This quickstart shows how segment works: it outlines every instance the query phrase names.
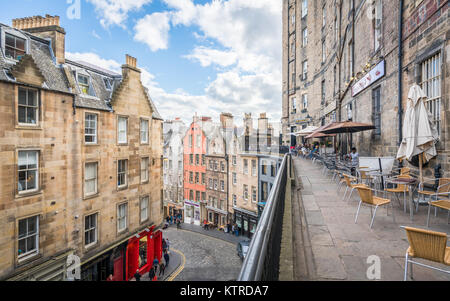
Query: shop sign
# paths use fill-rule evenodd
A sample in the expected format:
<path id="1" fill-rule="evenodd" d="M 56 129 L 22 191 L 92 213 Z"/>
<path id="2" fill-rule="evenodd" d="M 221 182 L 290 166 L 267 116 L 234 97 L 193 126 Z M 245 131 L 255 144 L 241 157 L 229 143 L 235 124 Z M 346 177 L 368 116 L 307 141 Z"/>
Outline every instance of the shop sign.
<path id="1" fill-rule="evenodd" d="M 374 68 L 369 72 L 355 84 L 352 88 L 352 96 L 354 97 L 380 79 L 385 76 L 385 60 L 383 60 Z"/>

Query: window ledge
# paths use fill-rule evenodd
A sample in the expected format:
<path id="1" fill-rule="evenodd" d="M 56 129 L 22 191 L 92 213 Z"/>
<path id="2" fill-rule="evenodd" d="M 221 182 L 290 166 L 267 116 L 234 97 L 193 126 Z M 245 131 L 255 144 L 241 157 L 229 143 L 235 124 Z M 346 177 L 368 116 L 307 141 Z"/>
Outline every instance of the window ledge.
<path id="1" fill-rule="evenodd" d="M 95 198 L 100 196 L 100 194 L 98 191 L 97 193 L 90 195 L 85 196 L 84 195 L 83 200 L 87 200 Z"/>
<path id="2" fill-rule="evenodd" d="M 17 258 L 16 267 L 17 268 L 19 268 L 25 266 L 30 263 L 41 258 L 42 258 L 43 255 L 39 252 L 33 255 L 29 255 L 24 257 L 20 259 L 16 257 Z"/>
<path id="3" fill-rule="evenodd" d="M 15 199 L 21 199 L 29 197 L 37 196 L 38 195 L 42 195 L 43 193 L 43 191 L 41 190 L 37 191 L 29 192 L 25 192 L 16 194 Z"/>
<path id="4" fill-rule="evenodd" d="M 124 186 L 122 186 L 118 187 L 120 186 L 117 187 L 117 191 L 123 191 L 128 189 L 128 185 Z"/>
<path id="5" fill-rule="evenodd" d="M 85 142 L 84 145 L 87 146 L 100 146 L 100 144 L 98 143 L 89 143 Z"/>
<path id="6" fill-rule="evenodd" d="M 94 243 L 90 243 L 92 244 L 86 245 L 84 247 L 85 251 L 89 251 L 93 249 L 94 249 L 99 246 L 99 242 L 98 240 Z"/>
<path id="7" fill-rule="evenodd" d="M 36 125 L 29 124 L 31 125 L 23 124 L 20 124 L 16 125 L 15 129 L 18 130 L 43 130 L 43 129 L 40 124 Z"/>

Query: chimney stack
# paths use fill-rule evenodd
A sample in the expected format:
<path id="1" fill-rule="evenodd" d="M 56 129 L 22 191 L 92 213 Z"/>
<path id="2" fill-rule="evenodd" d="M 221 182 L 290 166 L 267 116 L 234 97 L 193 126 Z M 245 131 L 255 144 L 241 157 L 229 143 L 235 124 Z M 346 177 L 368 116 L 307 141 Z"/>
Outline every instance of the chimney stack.
<path id="1" fill-rule="evenodd" d="M 60 27 L 60 16 L 52 16 L 47 14 L 45 17 L 37 16 L 15 19 L 12 20 L 12 27 L 21 30 L 23 30 L 39 37 L 46 39 L 51 39 L 53 52 L 56 58 L 57 63 L 61 64 L 65 63 L 65 37 L 66 33 L 64 28 Z"/>
<path id="2" fill-rule="evenodd" d="M 126 55 L 126 62 L 123 66 L 122 64 L 122 74 L 124 78 L 130 74 L 130 70 L 137 72 L 138 75 L 139 73 L 139 79 L 140 77 L 140 73 L 141 73 L 140 69 L 137 68 L 137 59 L 127 54 Z"/>
<path id="3" fill-rule="evenodd" d="M 220 117 L 220 121 L 223 129 L 229 130 L 233 129 L 234 126 L 233 121 L 233 115 L 230 113 L 221 113 Z"/>

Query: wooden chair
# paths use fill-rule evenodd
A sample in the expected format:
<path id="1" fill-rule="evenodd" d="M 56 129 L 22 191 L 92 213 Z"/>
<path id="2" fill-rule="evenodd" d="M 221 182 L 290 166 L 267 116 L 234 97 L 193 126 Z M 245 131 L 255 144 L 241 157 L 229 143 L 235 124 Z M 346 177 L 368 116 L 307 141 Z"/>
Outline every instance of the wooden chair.
<path id="1" fill-rule="evenodd" d="M 438 263 L 450 266 L 450 247 L 446 247 L 447 241 L 447 235 L 443 233 L 408 227 L 403 227 L 406 231 L 407 236 L 410 246 L 406 251 L 405 260 L 405 264 L 404 281 L 407 281 L 408 271 L 408 263 L 410 266 L 411 279 L 413 279 L 413 264 L 415 264 L 445 273 L 450 274 L 450 270 L 445 270 L 411 260 L 410 258 L 419 258 Z"/>
<path id="2" fill-rule="evenodd" d="M 425 181 L 422 183 L 420 183 L 418 190 L 419 198 L 417 201 L 416 208 L 416 212 L 418 212 L 419 203 L 421 198 L 421 196 L 424 201 L 426 197 L 430 197 L 431 201 L 437 201 L 439 197 L 440 198 L 445 197 L 449 197 L 450 195 L 450 178 L 440 178 L 439 181 L 438 187 L 436 191 L 432 191 L 424 190 L 424 183 L 434 183 L 434 181 Z"/>
<path id="3" fill-rule="evenodd" d="M 370 206 L 372 219 L 370 225 L 371 229 L 375 218 L 378 207 L 390 204 L 392 208 L 392 214 L 394 223 L 395 223 L 395 219 L 394 210 L 391 201 L 388 199 L 381 198 L 373 195 L 374 190 L 367 187 L 359 186 L 355 188 L 358 190 L 360 196 L 360 200 L 357 212 L 356 214 L 355 223 L 357 223 L 357 221 L 361 206 L 363 204 Z M 376 208 L 373 214 L 372 216 L 372 208 Z"/>
<path id="4" fill-rule="evenodd" d="M 403 193 L 404 212 L 406 212 L 406 195 L 409 191 L 409 186 L 405 184 L 400 184 L 396 186 L 398 187 L 392 188 L 388 188 L 384 190 L 387 192 L 389 192 L 394 194 L 400 204 L 400 202 L 397 193 Z M 395 178 L 404 179 L 410 179 L 412 178 L 408 175 L 401 175 Z"/>
<path id="5" fill-rule="evenodd" d="M 434 207 L 435 209 L 435 217 L 437 214 L 437 209 L 441 209 L 446 210 L 448 211 L 447 222 L 448 223 L 450 223 L 450 199 L 445 199 L 447 200 L 430 201 L 429 204 L 427 222 L 427 227 L 429 227 L 429 224 L 431 207 Z"/>
<path id="6" fill-rule="evenodd" d="M 344 201 L 348 198 L 349 202 L 350 200 L 354 190 L 358 187 L 367 187 L 367 185 L 362 184 L 358 184 L 358 179 L 352 176 L 345 174 L 343 174 L 344 180 L 344 184 L 346 185 L 346 189 L 344 195 L 343 201 Z M 347 193 L 349 189 L 351 190 L 349 194 L 347 196 Z"/>
<path id="7" fill-rule="evenodd" d="M 361 183 L 365 182 L 366 185 L 371 186 L 372 186 L 372 181 L 373 183 L 374 178 L 368 174 L 368 172 L 363 169 L 358 169 L 360 170 L 357 170 L 358 177 Z"/>

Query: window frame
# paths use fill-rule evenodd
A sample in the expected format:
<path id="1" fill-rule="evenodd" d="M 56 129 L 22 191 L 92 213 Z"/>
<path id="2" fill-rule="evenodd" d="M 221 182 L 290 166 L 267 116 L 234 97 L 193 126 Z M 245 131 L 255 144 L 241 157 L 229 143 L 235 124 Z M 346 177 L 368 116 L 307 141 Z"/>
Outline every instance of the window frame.
<path id="1" fill-rule="evenodd" d="M 128 227 L 128 208 L 129 210 L 128 202 L 124 202 L 117 205 L 117 233 L 122 233 L 126 231 Z M 125 213 L 123 217 L 119 217 L 121 216 L 119 215 L 121 206 L 126 206 Z M 123 229 L 119 228 L 121 219 L 125 219 L 124 227 Z"/>
<path id="2" fill-rule="evenodd" d="M 40 254 L 40 215 L 34 215 L 32 216 L 25 217 L 18 219 L 17 220 L 16 225 L 17 229 L 16 244 L 17 247 L 16 256 L 18 263 L 28 260 Z M 19 249 L 19 241 L 23 240 L 27 241 L 31 236 L 35 236 L 35 248 L 33 251 L 24 253 L 19 255 L 18 253 Z M 31 218 L 35 218 L 36 224 L 36 229 L 35 234 L 28 235 L 28 220 L 33 219 Z M 26 226 L 27 230 L 25 237 L 20 237 L 20 221 L 23 221 L 21 220 L 26 220 L 27 222 Z"/>
<path id="3" fill-rule="evenodd" d="M 150 124 L 149 119 L 145 118 L 140 118 L 140 144 L 143 145 L 148 145 L 150 140 L 149 138 L 150 132 Z M 146 136 L 146 140 L 143 140 L 143 133 L 144 133 L 143 129 L 146 129 L 146 133 L 145 131 Z M 148 124 L 143 128 L 143 127 L 143 122 L 146 123 Z"/>
<path id="4" fill-rule="evenodd" d="M 128 136 L 129 120 L 128 116 L 124 116 L 120 115 L 121 116 L 117 116 L 117 144 L 120 145 L 127 145 L 128 143 Z M 120 128 L 120 120 L 125 120 L 125 127 L 126 125 L 125 132 L 125 141 L 121 141 L 120 138 L 121 129 Z"/>
<path id="5" fill-rule="evenodd" d="M 2 38 L 2 46 L 6 60 L 12 60 L 17 62 L 19 61 L 18 56 L 15 51 L 19 51 L 22 52 L 22 50 L 18 48 L 17 47 L 17 39 L 25 41 L 24 42 L 24 48 L 22 57 L 28 53 L 28 39 L 24 37 L 21 37 L 16 34 L 7 31 L 3 31 Z M 14 47 L 9 46 L 8 47 L 6 43 L 7 35 L 8 35 L 14 38 Z M 15 55 L 14 58 L 12 57 L 7 56 L 6 47 L 14 49 L 13 50 Z"/>
<path id="6" fill-rule="evenodd" d="M 150 168 L 150 159 L 147 155 L 147 157 L 143 157 L 141 158 L 140 167 L 140 173 L 141 183 L 147 183 L 149 182 Z M 146 169 L 143 169 L 143 164 L 144 160 L 147 160 Z M 146 178 L 143 178 L 142 176 L 144 171 L 146 171 Z"/>
<path id="7" fill-rule="evenodd" d="M 98 177 L 99 165 L 97 161 L 93 161 L 91 162 L 85 162 L 84 166 L 83 175 L 83 194 L 84 198 L 88 198 L 96 195 L 99 193 L 98 188 Z M 87 179 L 86 177 L 87 165 L 95 165 L 95 177 L 91 179 Z M 92 181 L 95 180 L 95 186 L 94 184 L 95 190 L 95 191 L 90 193 L 86 193 L 86 182 L 88 181 Z"/>
<path id="8" fill-rule="evenodd" d="M 126 159 L 118 159 L 117 162 L 117 189 L 122 190 L 122 189 L 126 189 L 128 186 L 128 171 L 129 169 L 128 162 L 130 160 Z M 125 166 L 125 171 L 119 171 L 121 161 L 123 161 L 126 163 Z M 120 174 L 124 174 L 124 178 L 125 184 L 119 185 Z"/>
<path id="9" fill-rule="evenodd" d="M 84 125 L 84 144 L 87 145 L 97 145 L 98 143 L 98 120 L 99 114 L 87 111 L 85 112 Z M 88 129 L 92 130 L 92 128 L 87 128 L 86 125 L 87 121 L 87 117 L 88 115 L 93 116 L 95 116 L 95 134 L 87 134 L 86 131 Z M 95 138 L 93 142 L 87 142 L 86 139 L 87 136 L 93 137 Z M 89 120 L 90 124 L 92 121 L 93 120 Z"/>
<path id="10" fill-rule="evenodd" d="M 41 187 L 40 182 L 40 159 L 41 151 L 36 149 L 21 149 L 17 150 L 17 162 L 16 166 L 17 170 L 16 176 L 17 176 L 17 186 L 18 195 L 21 196 L 25 195 L 32 194 L 39 192 Z M 35 181 L 36 188 L 32 189 L 23 190 L 19 190 L 20 178 L 20 172 L 21 172 L 25 171 L 27 176 L 29 170 L 35 171 L 36 178 Z M 20 169 L 19 161 L 20 159 L 20 153 L 23 152 L 27 153 L 27 168 L 28 166 L 28 153 L 34 152 L 36 156 L 36 168 L 29 169 L 29 168 L 24 169 Z"/>
<path id="11" fill-rule="evenodd" d="M 150 218 L 149 207 L 150 209 L 150 197 L 149 195 L 145 195 L 145 196 L 140 197 L 139 202 L 139 215 L 140 223 L 142 223 L 147 222 Z M 146 214 L 146 218 L 144 219 L 142 218 L 142 214 L 144 209 L 145 209 Z M 146 200 L 146 207 L 147 208 L 143 208 L 143 201 L 145 201 Z"/>
<path id="12" fill-rule="evenodd" d="M 38 89 L 36 89 L 25 87 L 19 86 L 17 90 L 17 124 L 22 127 L 39 127 L 40 125 L 40 93 Z M 29 108 L 34 109 L 35 111 L 35 116 L 36 122 L 34 123 L 20 122 L 20 117 L 19 108 L 24 106 L 25 110 L 25 118 L 27 117 L 27 113 Z M 36 105 L 31 107 L 28 103 L 29 95 L 29 91 L 33 91 L 35 93 L 36 99 Z M 22 90 L 26 91 L 26 104 L 20 104 L 20 91 Z"/>
<path id="13" fill-rule="evenodd" d="M 96 213 L 89 214 L 84 216 L 84 222 L 83 220 L 84 225 L 83 230 L 84 234 L 83 238 L 84 248 L 87 249 L 92 247 L 98 244 L 99 242 L 99 232 L 98 225 L 99 227 L 98 220 L 98 212 L 94 212 Z M 87 230 L 86 227 L 87 226 L 86 222 L 86 218 L 93 217 L 91 216 L 95 216 L 95 227 Z M 86 232 L 89 231 L 93 231 L 94 229 L 95 237 L 95 241 L 91 242 L 88 244 L 86 240 Z"/>

